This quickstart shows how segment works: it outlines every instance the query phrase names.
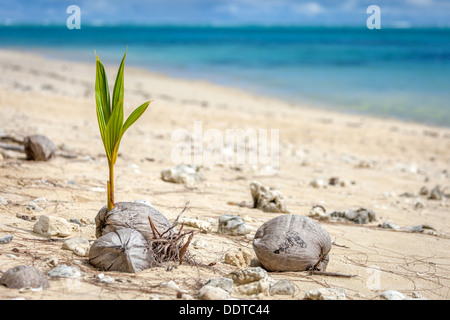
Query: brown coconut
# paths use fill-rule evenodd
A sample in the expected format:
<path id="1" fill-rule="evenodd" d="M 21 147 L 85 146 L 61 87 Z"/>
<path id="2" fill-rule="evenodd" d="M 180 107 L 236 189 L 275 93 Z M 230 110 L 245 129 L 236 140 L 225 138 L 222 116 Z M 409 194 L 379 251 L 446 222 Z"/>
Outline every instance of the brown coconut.
<path id="1" fill-rule="evenodd" d="M 142 203 L 128 202 L 122 202 L 115 204 L 114 208 L 107 212 L 107 206 L 103 207 L 98 213 L 95 219 L 96 225 L 96 237 L 98 238 L 106 234 L 125 228 L 131 228 L 140 232 L 149 243 L 153 238 L 153 233 L 150 225 L 149 218 L 150 217 L 157 230 L 161 233 L 172 227 L 172 225 L 168 219 L 161 213 L 153 207 Z"/>
<path id="2" fill-rule="evenodd" d="M 140 232 L 130 228 L 123 228 L 106 234 L 95 240 L 90 249 L 89 254 L 89 263 L 101 270 L 108 271 L 115 271 L 135 273 L 151 267 L 155 262 L 153 257 L 153 253 L 144 237 Z"/>
<path id="3" fill-rule="evenodd" d="M 8 287 L 9 288 L 22 288 L 26 287 L 37 288 L 41 287 L 45 289 L 49 287 L 49 283 L 47 278 L 42 272 L 32 266 L 20 265 L 15 267 L 11 268 L 4 272 L 0 280 L 0 284 Z"/>
<path id="4" fill-rule="evenodd" d="M 327 231 L 315 221 L 307 217 L 298 215 L 282 215 L 265 222 L 256 232 L 253 242 L 253 248 L 258 259 L 265 269 L 269 271 L 304 271 L 313 269 L 325 271 L 329 260 L 328 254 L 332 246 L 330 237 Z"/>

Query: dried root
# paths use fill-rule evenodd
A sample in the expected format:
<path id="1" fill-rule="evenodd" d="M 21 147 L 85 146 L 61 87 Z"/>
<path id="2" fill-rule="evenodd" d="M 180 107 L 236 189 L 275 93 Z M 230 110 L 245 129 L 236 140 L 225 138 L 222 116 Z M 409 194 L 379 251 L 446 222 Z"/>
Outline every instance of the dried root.
<path id="1" fill-rule="evenodd" d="M 182 232 L 183 226 L 183 223 L 178 231 L 173 231 L 176 222 L 181 215 L 187 208 L 187 203 L 185 207 L 175 220 L 173 226 L 161 233 L 156 227 L 150 217 L 148 217 L 153 235 L 153 239 L 148 242 L 153 252 L 155 260 L 158 263 L 173 261 L 178 261 L 181 266 L 184 257 L 188 263 L 194 263 L 193 257 L 189 253 L 187 250 L 190 243 L 194 235 L 194 231 L 190 231 Z"/>

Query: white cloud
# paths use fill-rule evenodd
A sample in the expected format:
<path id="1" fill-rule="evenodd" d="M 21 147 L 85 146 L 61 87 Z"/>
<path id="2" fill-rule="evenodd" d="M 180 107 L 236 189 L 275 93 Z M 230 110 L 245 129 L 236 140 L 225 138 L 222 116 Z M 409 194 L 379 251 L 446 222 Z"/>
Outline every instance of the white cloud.
<path id="1" fill-rule="evenodd" d="M 326 11 L 324 7 L 319 3 L 315 2 L 308 2 L 306 3 L 298 4 L 294 6 L 294 11 L 301 14 L 311 15 L 315 15 L 323 13 Z"/>

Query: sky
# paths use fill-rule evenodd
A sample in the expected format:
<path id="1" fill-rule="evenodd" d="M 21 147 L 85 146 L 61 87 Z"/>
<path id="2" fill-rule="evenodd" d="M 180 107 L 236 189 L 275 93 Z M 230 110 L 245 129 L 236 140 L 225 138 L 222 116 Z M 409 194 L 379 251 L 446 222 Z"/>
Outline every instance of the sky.
<path id="1" fill-rule="evenodd" d="M 56 24 L 65 25 L 70 14 L 66 12 L 68 6 L 73 5 L 80 7 L 82 24 L 99 25 L 134 24 L 213 25 L 322 25 L 333 26 L 338 25 L 365 26 L 367 18 L 371 15 L 366 12 L 369 5 L 378 5 L 381 10 L 381 21 L 383 26 L 413 27 L 428 26 L 450 27 L 450 0 L 308 0 L 304 1 L 296 0 L 125 0 L 0 0 L 0 25 L 29 24 Z"/>

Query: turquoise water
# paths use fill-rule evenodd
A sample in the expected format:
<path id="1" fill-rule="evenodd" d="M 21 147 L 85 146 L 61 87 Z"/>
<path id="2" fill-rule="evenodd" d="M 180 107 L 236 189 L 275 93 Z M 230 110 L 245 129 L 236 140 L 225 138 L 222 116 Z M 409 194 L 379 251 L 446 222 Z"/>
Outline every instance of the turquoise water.
<path id="1" fill-rule="evenodd" d="M 94 62 L 94 48 L 104 62 L 118 64 L 128 45 L 127 64 L 141 66 L 153 71 L 164 72 L 174 76 L 207 80 L 222 84 L 240 87 L 257 93 L 279 97 L 295 103 L 362 114 L 370 114 L 450 127 L 450 29 L 387 29 L 304 27 L 190 27 L 132 26 L 94 27 L 82 26 L 82 30 L 69 30 L 64 26 L 10 26 L 0 28 L 0 47 L 42 51 L 49 56 Z"/>

